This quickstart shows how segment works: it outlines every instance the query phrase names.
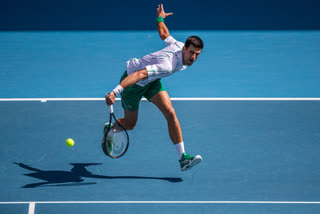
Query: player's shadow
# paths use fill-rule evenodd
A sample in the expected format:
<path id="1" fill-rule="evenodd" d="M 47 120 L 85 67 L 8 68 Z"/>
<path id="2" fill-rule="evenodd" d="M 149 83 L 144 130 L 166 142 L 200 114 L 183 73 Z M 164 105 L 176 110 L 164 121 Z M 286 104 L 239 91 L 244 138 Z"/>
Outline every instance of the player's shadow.
<path id="1" fill-rule="evenodd" d="M 98 175 L 94 174 L 86 169 L 87 166 L 101 165 L 101 163 L 69 163 L 74 167 L 69 171 L 44 170 L 43 170 L 32 167 L 22 163 L 13 163 L 23 168 L 34 172 L 26 174 L 24 175 L 42 180 L 43 182 L 28 184 L 21 188 L 34 188 L 44 186 L 76 186 L 85 185 L 96 184 L 96 182 L 83 182 L 86 180 L 83 178 L 109 179 L 137 179 L 158 180 L 162 180 L 174 183 L 181 182 L 182 180 L 181 178 L 167 177 L 156 177 L 134 176 L 112 176 Z"/>

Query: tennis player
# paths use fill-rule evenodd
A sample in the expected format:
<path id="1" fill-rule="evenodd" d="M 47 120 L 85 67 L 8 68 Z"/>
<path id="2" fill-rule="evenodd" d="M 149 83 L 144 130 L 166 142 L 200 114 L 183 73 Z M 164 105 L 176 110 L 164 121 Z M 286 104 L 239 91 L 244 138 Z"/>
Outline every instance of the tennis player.
<path id="1" fill-rule="evenodd" d="M 180 124 L 177 117 L 169 96 L 164 86 L 161 81 L 161 78 L 167 77 L 192 65 L 198 58 L 203 48 L 203 42 L 198 36 L 192 36 L 186 39 L 185 44 L 174 39 L 169 33 L 169 31 L 163 20 L 168 16 L 173 15 L 173 13 L 165 13 L 162 3 L 157 9 L 157 26 L 160 37 L 168 45 L 163 49 L 145 56 L 139 59 L 134 58 L 126 62 L 127 69 L 122 76 L 119 85 L 115 87 L 113 91 L 109 93 L 105 96 L 106 102 L 108 106 L 114 103 L 116 96 L 121 94 L 121 103 L 124 110 L 124 118 L 117 120 L 121 125 L 128 130 L 132 130 L 137 125 L 139 102 L 143 96 L 149 101 L 156 105 L 163 114 L 167 121 L 170 137 L 173 143 L 176 147 L 178 153 L 181 170 L 184 171 L 200 163 L 202 159 L 201 155 L 192 156 L 185 153 L 184 144 Z"/>

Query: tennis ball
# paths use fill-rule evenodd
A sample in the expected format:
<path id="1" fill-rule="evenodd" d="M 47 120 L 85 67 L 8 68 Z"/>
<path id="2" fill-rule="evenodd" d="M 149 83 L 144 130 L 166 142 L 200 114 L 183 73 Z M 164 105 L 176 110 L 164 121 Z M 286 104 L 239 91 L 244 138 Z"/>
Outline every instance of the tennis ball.
<path id="1" fill-rule="evenodd" d="M 69 137 L 66 141 L 66 145 L 70 147 L 72 147 L 74 144 L 74 140 L 70 138 Z"/>

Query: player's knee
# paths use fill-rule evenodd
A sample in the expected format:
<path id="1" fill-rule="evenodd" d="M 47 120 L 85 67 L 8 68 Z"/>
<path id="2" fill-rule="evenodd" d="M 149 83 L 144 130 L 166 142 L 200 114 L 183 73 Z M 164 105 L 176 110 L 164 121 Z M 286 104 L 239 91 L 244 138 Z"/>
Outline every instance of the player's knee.
<path id="1" fill-rule="evenodd" d="M 167 110 L 165 114 L 166 119 L 169 121 L 175 120 L 176 118 L 176 114 L 174 108 L 171 108 Z"/>
<path id="2" fill-rule="evenodd" d="M 137 123 L 137 121 L 127 121 L 126 125 L 126 129 L 129 130 L 133 130 L 135 127 Z"/>

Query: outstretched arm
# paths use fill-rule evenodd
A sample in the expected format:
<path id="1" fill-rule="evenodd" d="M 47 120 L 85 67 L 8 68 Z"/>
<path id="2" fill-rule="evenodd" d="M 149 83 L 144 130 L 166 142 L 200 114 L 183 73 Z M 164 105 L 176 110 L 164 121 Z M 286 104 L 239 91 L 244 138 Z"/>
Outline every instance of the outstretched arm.
<path id="1" fill-rule="evenodd" d="M 28 170 L 37 172 L 41 172 L 41 170 L 31 167 L 22 163 L 13 163 L 23 168 Z"/>
<path id="2" fill-rule="evenodd" d="M 144 70 L 137 71 L 133 73 L 127 77 L 111 92 L 105 95 L 106 104 L 109 105 L 113 104 L 117 95 L 118 94 L 126 88 L 136 83 L 142 79 L 146 78 L 148 77 L 148 73 L 146 69 L 142 69 Z M 167 17 L 168 16 L 173 15 L 173 13 L 165 13 L 164 9 L 162 4 L 158 6 L 157 11 L 158 18 L 157 19 L 157 26 L 159 34 L 161 39 L 164 40 L 169 36 L 170 36 L 169 31 L 165 24 L 164 25 L 163 19 Z"/>
<path id="3" fill-rule="evenodd" d="M 162 4 L 158 6 L 157 11 L 157 26 L 159 34 L 161 39 L 164 40 L 169 36 L 170 36 L 169 31 L 167 27 L 163 21 L 163 19 L 167 17 L 168 16 L 173 15 L 173 13 L 165 13 L 164 9 L 163 8 L 163 4 Z"/>
<path id="4" fill-rule="evenodd" d="M 148 73 L 146 69 L 142 69 L 144 70 L 137 71 L 131 74 L 124 79 L 113 91 L 108 94 L 105 95 L 106 104 L 108 105 L 112 105 L 114 102 L 117 95 L 115 92 L 116 90 L 117 92 L 117 88 L 121 87 L 122 89 L 123 90 L 132 85 L 136 83 L 142 79 L 146 78 L 148 77 Z"/>

